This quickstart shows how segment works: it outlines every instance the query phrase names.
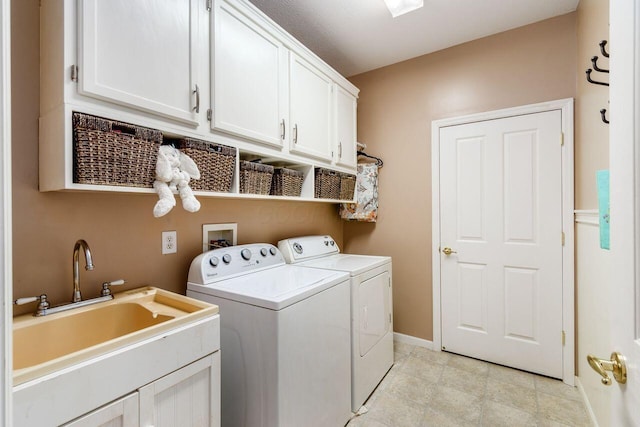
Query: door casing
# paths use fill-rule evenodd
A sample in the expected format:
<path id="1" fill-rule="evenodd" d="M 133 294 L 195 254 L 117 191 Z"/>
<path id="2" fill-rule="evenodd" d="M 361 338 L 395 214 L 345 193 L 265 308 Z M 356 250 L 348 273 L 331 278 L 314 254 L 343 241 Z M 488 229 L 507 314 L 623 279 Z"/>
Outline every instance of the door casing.
<path id="1" fill-rule="evenodd" d="M 562 326 L 565 333 L 565 340 L 563 348 L 563 382 L 573 386 L 575 381 L 575 356 L 574 257 L 574 135 L 573 130 L 574 102 L 573 97 L 552 101 L 438 120 L 432 122 L 431 148 L 432 162 L 432 279 L 433 301 L 433 350 L 441 351 L 441 302 L 440 283 L 441 279 L 440 258 L 440 143 L 440 129 L 445 127 L 555 110 L 561 110 L 561 123 L 563 135 L 562 160 L 562 223 L 565 240 L 563 248 L 562 273 Z"/>

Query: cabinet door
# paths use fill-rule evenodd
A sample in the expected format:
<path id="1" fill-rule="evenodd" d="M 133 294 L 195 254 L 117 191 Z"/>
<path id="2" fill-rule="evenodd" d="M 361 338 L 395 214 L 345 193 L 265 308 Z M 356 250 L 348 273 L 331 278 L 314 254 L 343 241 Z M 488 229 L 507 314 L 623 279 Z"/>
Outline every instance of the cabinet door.
<path id="1" fill-rule="evenodd" d="M 290 60 L 290 85 L 291 139 L 290 151 L 326 160 L 332 160 L 333 133 L 331 125 L 332 121 L 332 93 L 333 83 L 331 79 L 306 61 L 291 53 Z"/>
<path id="2" fill-rule="evenodd" d="M 351 167 L 356 167 L 356 114 L 357 102 L 355 97 L 341 87 L 336 85 L 336 141 L 336 163 L 342 166 Z"/>
<path id="3" fill-rule="evenodd" d="M 286 52 L 283 45 L 264 28 L 251 18 L 240 6 L 221 0 L 216 0 L 213 18 L 213 51 L 212 55 L 213 85 L 213 109 L 212 128 L 280 147 L 285 136 L 287 59 Z"/>
<path id="4" fill-rule="evenodd" d="M 66 427 L 137 427 L 139 419 L 138 404 L 138 393 L 136 392 L 102 407 L 69 423 L 63 425 Z"/>
<path id="5" fill-rule="evenodd" d="M 203 426 L 220 427 L 220 351 L 210 355 L 155 381 L 139 390 L 140 404 L 140 426 L 205 427 Z"/>
<path id="6" fill-rule="evenodd" d="M 79 63 L 79 90 L 81 94 L 140 109 L 191 124 L 198 124 L 199 90 L 197 76 L 198 57 L 194 46 L 198 35 L 198 2 L 194 0 L 80 0 L 78 17 Z"/>

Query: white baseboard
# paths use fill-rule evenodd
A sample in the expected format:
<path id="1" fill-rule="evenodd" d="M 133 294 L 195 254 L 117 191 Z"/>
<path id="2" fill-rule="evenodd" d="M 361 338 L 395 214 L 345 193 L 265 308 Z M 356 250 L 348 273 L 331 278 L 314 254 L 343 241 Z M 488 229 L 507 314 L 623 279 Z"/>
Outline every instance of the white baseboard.
<path id="1" fill-rule="evenodd" d="M 592 427 L 599 427 L 598 423 L 592 408 L 590 402 L 580 381 L 579 377 L 575 377 L 575 384 L 579 391 L 582 398 L 589 417 L 591 421 Z"/>
<path id="2" fill-rule="evenodd" d="M 394 333 L 394 341 L 411 345 L 422 347 L 430 350 L 434 350 L 433 342 L 428 340 L 423 339 L 407 335 L 395 332 Z"/>

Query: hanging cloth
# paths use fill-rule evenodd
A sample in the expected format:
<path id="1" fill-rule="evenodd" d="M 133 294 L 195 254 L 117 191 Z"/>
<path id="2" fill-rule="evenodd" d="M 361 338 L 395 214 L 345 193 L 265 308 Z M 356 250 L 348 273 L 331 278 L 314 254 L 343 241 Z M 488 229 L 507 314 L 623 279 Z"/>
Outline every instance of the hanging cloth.
<path id="1" fill-rule="evenodd" d="M 341 204 L 339 209 L 340 215 L 343 219 L 352 221 L 377 222 L 378 200 L 378 165 L 374 163 L 357 164 L 356 190 L 356 203 L 345 203 Z"/>

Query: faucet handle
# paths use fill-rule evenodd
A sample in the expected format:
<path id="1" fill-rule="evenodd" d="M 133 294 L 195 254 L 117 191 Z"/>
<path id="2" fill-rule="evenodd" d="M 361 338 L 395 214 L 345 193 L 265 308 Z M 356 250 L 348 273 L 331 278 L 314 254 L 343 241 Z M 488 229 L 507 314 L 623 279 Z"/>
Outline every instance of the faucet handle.
<path id="1" fill-rule="evenodd" d="M 22 305 L 33 302 L 39 301 L 35 315 L 35 316 L 39 316 L 45 314 L 48 309 L 50 308 L 50 304 L 47 299 L 47 294 L 43 294 L 39 296 L 19 298 L 14 301 L 14 304 L 18 305 Z"/>
<path id="2" fill-rule="evenodd" d="M 125 284 L 127 282 L 123 279 L 120 279 L 109 282 L 103 282 L 102 287 L 101 296 L 106 296 L 113 295 L 111 291 L 110 286 L 117 286 Z"/>
<path id="3" fill-rule="evenodd" d="M 40 308 L 44 309 L 49 308 L 49 305 L 46 294 L 41 294 L 43 295 L 38 296 L 18 298 L 14 302 L 15 305 L 22 305 L 37 301 L 39 301 L 39 310 Z"/>

